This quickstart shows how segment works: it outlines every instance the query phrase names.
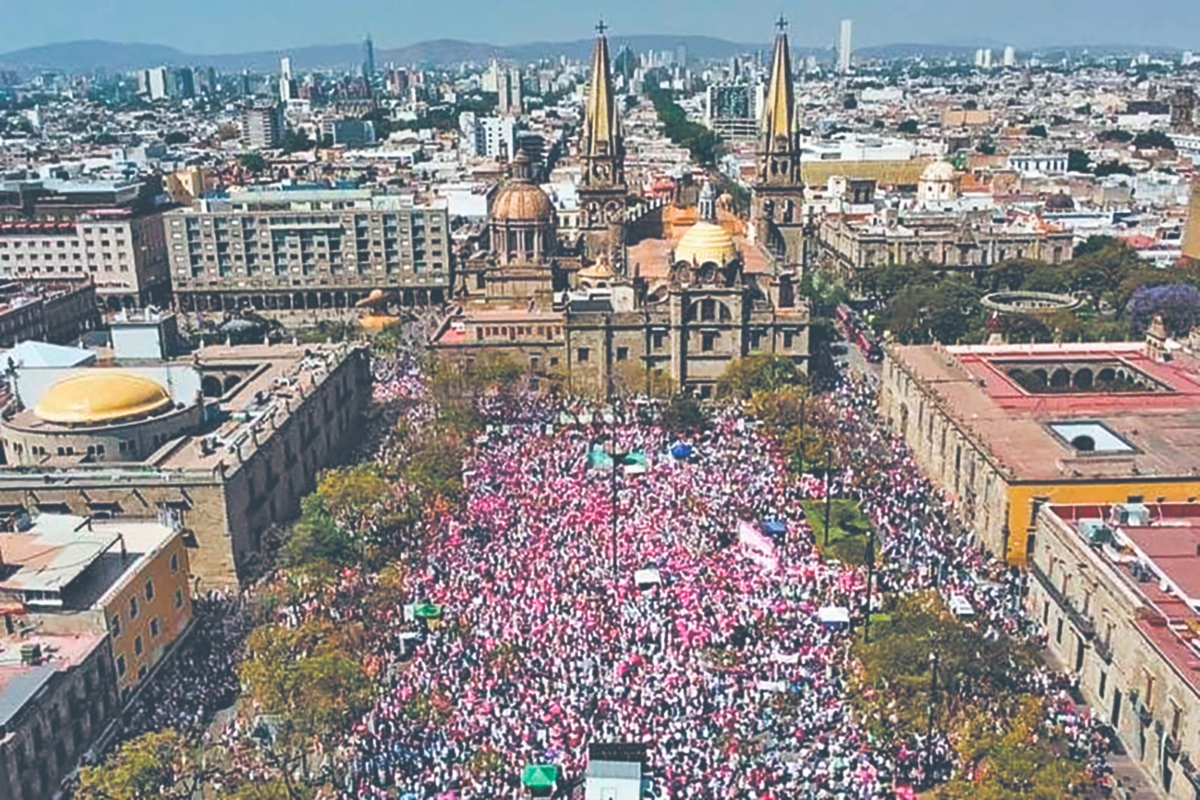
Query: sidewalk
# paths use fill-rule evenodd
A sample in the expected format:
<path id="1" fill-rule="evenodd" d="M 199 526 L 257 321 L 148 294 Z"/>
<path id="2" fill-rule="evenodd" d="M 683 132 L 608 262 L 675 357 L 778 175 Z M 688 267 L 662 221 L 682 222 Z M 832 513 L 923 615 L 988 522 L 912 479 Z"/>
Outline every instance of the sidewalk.
<path id="1" fill-rule="evenodd" d="M 1109 754 L 1107 761 L 1112 766 L 1114 780 L 1119 786 L 1111 796 L 1116 800 L 1156 800 L 1167 796 L 1160 786 L 1136 758 L 1128 754 L 1125 740 L 1120 740 L 1122 749 L 1127 752 Z M 1048 650 L 1042 650 L 1038 656 L 1051 668 L 1060 672 L 1068 672 L 1067 667 Z M 1091 709 L 1093 713 L 1103 715 L 1103 710 Z"/>

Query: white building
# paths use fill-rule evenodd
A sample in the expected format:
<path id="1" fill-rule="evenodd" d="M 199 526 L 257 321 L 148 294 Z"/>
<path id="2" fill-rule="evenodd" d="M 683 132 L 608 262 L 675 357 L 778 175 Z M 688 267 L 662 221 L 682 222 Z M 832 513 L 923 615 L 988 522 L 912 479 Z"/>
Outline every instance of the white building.
<path id="1" fill-rule="evenodd" d="M 1010 45 L 1005 48 L 1003 58 L 1003 66 L 1006 68 L 1011 68 L 1016 66 L 1016 61 L 1015 48 Z"/>
<path id="2" fill-rule="evenodd" d="M 505 116 L 477 118 L 475 123 L 474 149 L 473 153 L 476 157 L 498 159 L 502 154 L 510 159 L 515 153 L 515 134 L 516 126 L 514 118 Z"/>
<path id="3" fill-rule="evenodd" d="M 841 74 L 845 74 L 849 73 L 851 68 L 852 46 L 852 20 L 847 19 L 841 21 L 838 47 L 837 54 L 837 72 Z"/>
<path id="4" fill-rule="evenodd" d="M 1064 153 L 1036 154 L 1019 154 L 1015 153 L 1008 156 L 1007 165 L 1009 169 L 1025 174 L 1041 174 L 1045 175 L 1066 174 L 1068 166 L 1068 155 Z"/>

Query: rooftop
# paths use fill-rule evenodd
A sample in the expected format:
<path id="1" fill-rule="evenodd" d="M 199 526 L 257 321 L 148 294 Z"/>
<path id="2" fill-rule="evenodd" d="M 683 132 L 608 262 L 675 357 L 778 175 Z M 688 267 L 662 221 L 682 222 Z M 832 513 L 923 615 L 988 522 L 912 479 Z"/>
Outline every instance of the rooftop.
<path id="1" fill-rule="evenodd" d="M 934 396 L 939 407 L 988 452 L 1011 481 L 1054 482 L 1107 478 L 1200 476 L 1200 363 L 1184 354 L 1165 364 L 1149 358 L 1140 342 L 1138 343 L 965 346 L 895 346 L 890 355 Z M 1044 372 L 1047 386 L 1028 387 L 1029 375 Z"/>
<path id="2" fill-rule="evenodd" d="M 1200 504 L 1196 503 L 1127 504 L 1052 506 L 1050 512 L 1085 541 L 1108 566 L 1126 590 L 1145 606 L 1137 612 L 1137 626 L 1147 640 L 1196 690 L 1200 691 L 1200 529 Z"/>

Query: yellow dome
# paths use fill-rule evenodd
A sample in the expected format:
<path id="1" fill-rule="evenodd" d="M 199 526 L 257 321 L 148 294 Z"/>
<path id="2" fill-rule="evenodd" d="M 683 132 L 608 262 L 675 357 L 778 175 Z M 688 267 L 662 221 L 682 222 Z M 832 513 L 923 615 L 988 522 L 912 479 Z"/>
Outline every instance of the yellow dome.
<path id="1" fill-rule="evenodd" d="M 723 228 L 710 222 L 700 221 L 695 224 L 682 236 L 675 249 L 675 262 L 683 261 L 699 266 L 711 262 L 723 267 L 736 259 L 737 253 L 733 237 Z"/>
<path id="2" fill-rule="evenodd" d="M 173 402 L 167 391 L 157 382 L 141 375 L 116 370 L 99 369 L 80 372 L 58 380 L 45 391 L 34 410 L 35 415 L 48 422 L 75 425 L 82 424 L 98 424 L 144 417 L 170 408 Z"/>

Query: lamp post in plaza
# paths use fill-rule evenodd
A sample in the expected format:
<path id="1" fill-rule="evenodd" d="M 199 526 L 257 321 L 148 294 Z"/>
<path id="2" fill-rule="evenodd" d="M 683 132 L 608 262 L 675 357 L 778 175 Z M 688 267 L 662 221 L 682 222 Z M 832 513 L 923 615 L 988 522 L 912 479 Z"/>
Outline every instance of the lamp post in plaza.
<path id="1" fill-rule="evenodd" d="M 937 677 L 939 657 L 935 650 L 929 655 L 931 673 L 929 707 L 925 754 L 925 775 L 926 787 L 933 784 L 932 772 L 932 736 L 934 725 L 934 719 L 937 685 Z"/>
<path id="2" fill-rule="evenodd" d="M 798 473 L 802 478 L 804 471 L 805 446 L 806 408 L 807 391 L 802 397 L 800 411 L 800 433 L 799 466 Z"/>
<path id="3" fill-rule="evenodd" d="M 864 642 L 870 643 L 870 628 L 872 608 L 871 596 L 875 563 L 875 550 L 876 536 L 875 529 L 871 525 L 869 534 L 868 549 L 866 556 L 867 564 L 866 599 L 866 606 L 864 624 Z"/>
<path id="4" fill-rule="evenodd" d="M 831 471 L 831 461 L 832 457 L 831 450 L 827 448 L 826 454 L 825 475 L 825 504 L 824 527 L 824 545 L 828 547 L 829 541 L 830 518 L 831 506 L 830 475 Z"/>

